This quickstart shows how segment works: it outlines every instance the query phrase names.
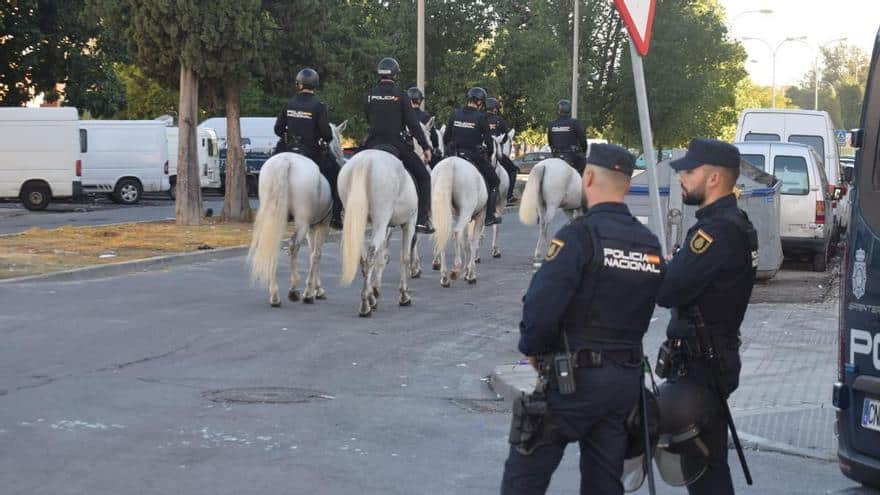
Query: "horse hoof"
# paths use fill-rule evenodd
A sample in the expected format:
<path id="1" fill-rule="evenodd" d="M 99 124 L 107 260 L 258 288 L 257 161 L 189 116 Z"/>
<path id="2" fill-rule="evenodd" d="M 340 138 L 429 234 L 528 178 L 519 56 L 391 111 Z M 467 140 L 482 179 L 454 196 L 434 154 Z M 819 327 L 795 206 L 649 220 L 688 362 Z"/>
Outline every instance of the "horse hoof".
<path id="1" fill-rule="evenodd" d="M 411 274 L 411 278 L 414 279 L 419 279 L 421 276 L 422 272 L 421 270 L 417 270 Z"/>
<path id="2" fill-rule="evenodd" d="M 439 271 L 441 267 L 440 263 L 433 263 L 432 266 L 432 270 L 437 271 Z"/>
<path id="3" fill-rule="evenodd" d="M 451 284 L 449 279 L 444 277 L 443 279 L 442 277 L 440 283 L 443 288 L 448 288 L 452 285 Z"/>
<path id="4" fill-rule="evenodd" d="M 359 312 L 359 316 L 363 318 L 370 317 L 372 313 L 372 311 L 368 311 L 366 312 Z"/>
<path id="5" fill-rule="evenodd" d="M 315 298 L 313 297 L 303 297 L 302 302 L 305 304 L 314 304 L 315 300 Z"/>
<path id="6" fill-rule="evenodd" d="M 482 258 L 478 257 L 474 260 L 475 262 L 475 263 L 479 264 L 481 263 L 481 259 Z"/>
<path id="7" fill-rule="evenodd" d="M 278 308 L 281 307 L 281 303 L 280 300 L 278 301 L 270 301 L 270 306 L 274 308 Z"/>
<path id="8" fill-rule="evenodd" d="M 294 302 L 299 301 L 300 297 L 300 292 L 297 290 L 290 290 L 288 294 L 288 297 L 290 301 Z"/>
<path id="9" fill-rule="evenodd" d="M 318 300 L 326 300 L 327 298 L 326 291 L 322 290 L 324 289 L 318 289 L 320 290 L 316 293 L 315 298 Z"/>
<path id="10" fill-rule="evenodd" d="M 372 309 L 369 304 L 368 301 L 362 301 L 359 311 L 359 316 L 362 317 L 368 317 L 372 314 Z"/>
<path id="11" fill-rule="evenodd" d="M 451 280 L 457 280 L 459 275 L 459 272 L 455 270 L 454 270 L 450 272 L 450 276 Z"/>
<path id="12" fill-rule="evenodd" d="M 475 277 L 467 280 L 468 284 L 473 285 L 477 283 L 477 279 Z"/>
<path id="13" fill-rule="evenodd" d="M 378 288 L 377 287 L 373 287 L 372 289 L 372 293 L 374 297 L 374 298 L 378 299 L 380 296 L 380 292 Z"/>
<path id="14" fill-rule="evenodd" d="M 407 295 L 401 295 L 401 297 L 399 301 L 399 306 L 404 307 L 408 307 L 412 305 L 412 298 Z"/>
<path id="15" fill-rule="evenodd" d="M 500 250 L 496 251 L 494 251 L 492 255 L 494 259 L 495 258 L 501 258 L 502 254 Z"/>

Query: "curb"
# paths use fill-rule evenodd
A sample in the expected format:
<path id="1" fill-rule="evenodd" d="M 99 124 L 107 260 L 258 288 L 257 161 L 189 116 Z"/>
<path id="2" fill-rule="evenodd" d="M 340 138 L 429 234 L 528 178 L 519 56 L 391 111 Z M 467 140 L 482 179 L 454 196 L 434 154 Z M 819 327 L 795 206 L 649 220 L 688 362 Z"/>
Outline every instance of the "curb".
<path id="1" fill-rule="evenodd" d="M 233 247 L 214 249 L 204 252 L 185 253 L 168 255 L 116 263 L 78 268 L 62 271 L 0 280 L 0 285 L 30 282 L 45 282 L 49 281 L 58 282 L 76 281 L 108 277 L 200 262 L 221 260 L 241 256 L 247 253 L 248 246 L 235 246 Z"/>
<path id="2" fill-rule="evenodd" d="M 523 392 L 530 393 L 533 387 L 529 385 L 535 382 L 537 375 L 530 365 L 517 363 L 496 366 L 488 378 L 488 385 L 492 391 L 509 403 Z M 738 432 L 742 444 L 745 449 L 757 450 L 777 453 L 829 462 L 837 462 L 837 456 L 822 451 L 798 447 L 759 436 L 743 432 Z M 730 449 L 734 448 L 732 441 L 729 441 Z"/>

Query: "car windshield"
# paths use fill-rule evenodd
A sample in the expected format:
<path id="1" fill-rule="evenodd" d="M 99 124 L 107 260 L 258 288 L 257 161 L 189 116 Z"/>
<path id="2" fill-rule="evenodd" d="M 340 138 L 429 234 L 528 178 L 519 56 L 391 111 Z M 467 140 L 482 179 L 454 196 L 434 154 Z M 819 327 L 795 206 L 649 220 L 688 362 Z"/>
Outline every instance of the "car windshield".
<path id="1" fill-rule="evenodd" d="M 793 156 L 777 156 L 774 160 L 774 170 L 773 175 L 777 177 L 781 183 L 781 194 L 788 195 L 806 195 L 809 191 L 809 177 L 805 158 Z"/>
<path id="2" fill-rule="evenodd" d="M 749 132 L 745 137 L 744 141 L 749 142 L 766 142 L 768 141 L 773 142 L 777 142 L 781 141 L 780 135 L 768 133 L 753 133 Z"/>
<path id="3" fill-rule="evenodd" d="M 741 157 L 744 160 L 755 167 L 763 171 L 765 170 L 765 156 L 760 154 L 742 154 Z"/>
<path id="4" fill-rule="evenodd" d="M 825 156 L 824 149 L 824 141 L 822 137 L 809 135 L 792 135 L 788 138 L 789 142 L 807 145 L 813 148 L 821 159 Z"/>

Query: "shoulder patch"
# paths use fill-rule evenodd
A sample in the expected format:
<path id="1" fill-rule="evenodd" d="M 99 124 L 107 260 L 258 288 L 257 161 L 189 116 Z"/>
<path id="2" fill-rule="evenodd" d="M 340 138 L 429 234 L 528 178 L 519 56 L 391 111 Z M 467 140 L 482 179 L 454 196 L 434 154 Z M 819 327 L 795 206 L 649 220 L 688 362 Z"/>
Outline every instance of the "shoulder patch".
<path id="1" fill-rule="evenodd" d="M 548 252 L 545 258 L 546 261 L 551 261 L 557 256 L 564 246 L 566 242 L 554 238 L 551 242 L 549 247 Z"/>
<path id="2" fill-rule="evenodd" d="M 702 229 L 698 229 L 698 230 L 694 235 L 690 242 L 690 250 L 696 254 L 703 254 L 711 245 L 714 241 L 713 237 L 708 234 Z"/>

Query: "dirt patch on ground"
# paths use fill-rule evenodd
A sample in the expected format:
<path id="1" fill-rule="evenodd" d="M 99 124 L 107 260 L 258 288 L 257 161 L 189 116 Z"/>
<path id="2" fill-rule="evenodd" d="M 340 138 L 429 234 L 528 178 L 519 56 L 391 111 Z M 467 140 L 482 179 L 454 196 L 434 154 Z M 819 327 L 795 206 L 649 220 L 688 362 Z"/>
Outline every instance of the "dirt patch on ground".
<path id="1" fill-rule="evenodd" d="M 51 230 L 32 228 L 20 234 L 0 238 L 0 279 L 45 273 L 81 267 L 106 264 L 165 255 L 243 245 L 250 243 L 252 224 L 226 223 L 208 218 L 202 226 L 178 226 L 173 221 L 134 223 L 108 226 L 71 227 L 67 226 Z"/>

